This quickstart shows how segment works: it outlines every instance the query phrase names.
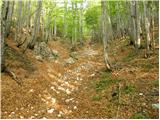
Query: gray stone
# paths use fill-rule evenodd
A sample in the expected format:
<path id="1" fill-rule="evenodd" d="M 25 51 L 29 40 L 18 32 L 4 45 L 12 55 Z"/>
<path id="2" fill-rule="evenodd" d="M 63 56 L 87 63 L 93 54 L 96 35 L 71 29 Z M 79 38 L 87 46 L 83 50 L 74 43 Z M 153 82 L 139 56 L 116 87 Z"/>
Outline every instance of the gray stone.
<path id="1" fill-rule="evenodd" d="M 65 60 L 65 64 L 74 64 L 75 62 L 73 58 L 71 57 Z"/>
<path id="2" fill-rule="evenodd" d="M 35 54 L 41 56 L 42 58 L 46 58 L 55 59 L 58 57 L 58 51 L 52 49 L 48 47 L 48 45 L 44 42 L 39 42 L 41 43 L 37 42 L 34 47 L 34 50 Z"/>
<path id="3" fill-rule="evenodd" d="M 152 107 L 155 109 L 159 109 L 159 103 L 155 104 L 152 104 Z"/>
<path id="4" fill-rule="evenodd" d="M 43 62 L 43 58 L 40 56 L 36 56 L 36 59 L 41 62 Z"/>

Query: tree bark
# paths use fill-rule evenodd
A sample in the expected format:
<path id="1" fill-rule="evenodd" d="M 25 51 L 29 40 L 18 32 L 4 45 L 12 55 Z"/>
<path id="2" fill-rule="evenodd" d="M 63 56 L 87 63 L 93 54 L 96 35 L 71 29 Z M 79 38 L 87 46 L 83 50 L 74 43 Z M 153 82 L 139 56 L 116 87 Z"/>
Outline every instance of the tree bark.
<path id="1" fill-rule="evenodd" d="M 150 56 L 150 43 L 151 37 L 150 39 L 150 35 L 149 31 L 150 33 L 149 29 L 150 23 L 149 22 L 148 15 L 147 2 L 148 1 L 143 1 L 144 9 L 144 13 L 145 23 L 146 37 L 146 51 L 145 56 L 148 57 Z"/>
<path id="2" fill-rule="evenodd" d="M 54 18 L 54 36 L 55 38 L 57 34 L 57 30 L 56 19 L 56 15 Z"/>
<path id="3" fill-rule="evenodd" d="M 14 1 L 8 1 L 8 12 L 6 26 L 6 35 L 8 36 L 10 32 L 10 29 L 12 20 L 12 16 L 14 8 Z"/>
<path id="4" fill-rule="evenodd" d="M 80 4 L 80 43 L 83 44 L 83 0 Z"/>
<path id="5" fill-rule="evenodd" d="M 65 38 L 67 35 L 67 21 L 66 23 L 67 19 L 66 21 L 67 9 L 67 2 L 68 1 L 64 0 L 64 11 L 65 9 L 64 16 L 64 33 L 63 37 Z"/>
<path id="6" fill-rule="evenodd" d="M 37 4 L 38 9 L 35 15 L 34 22 L 34 28 L 32 34 L 32 39 L 30 43 L 29 44 L 29 48 L 32 49 L 33 49 L 37 38 L 37 34 L 39 33 L 39 27 L 38 29 L 39 24 L 37 23 L 39 23 L 41 10 L 42 5 L 42 1 L 38 1 L 38 6 Z"/>
<path id="7" fill-rule="evenodd" d="M 108 40 L 106 34 L 106 1 L 105 0 L 101 0 L 101 8 L 102 14 L 101 12 L 102 19 L 101 17 L 102 23 L 102 35 L 103 39 L 104 51 L 104 59 L 106 67 L 108 70 L 111 70 L 111 67 L 109 62 L 108 53 L 108 49 L 107 42 Z"/>
<path id="8" fill-rule="evenodd" d="M 9 6 L 9 1 L 4 1 L 6 0 L 2 1 L 2 14 L 1 18 L 2 16 L 1 25 L 1 72 L 4 72 L 5 68 L 5 45 L 6 31 L 6 23 L 8 14 Z"/>
<path id="9" fill-rule="evenodd" d="M 133 34 L 134 44 L 136 47 L 136 2 L 135 1 L 131 1 L 131 14 L 133 25 Z"/>

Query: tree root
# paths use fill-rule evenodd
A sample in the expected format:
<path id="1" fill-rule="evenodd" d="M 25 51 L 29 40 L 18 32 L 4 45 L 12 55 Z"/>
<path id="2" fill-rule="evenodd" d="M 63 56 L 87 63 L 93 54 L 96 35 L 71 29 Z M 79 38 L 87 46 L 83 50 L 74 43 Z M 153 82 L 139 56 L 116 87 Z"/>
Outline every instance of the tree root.
<path id="1" fill-rule="evenodd" d="M 14 80 L 15 80 L 18 85 L 21 86 L 22 86 L 22 83 L 20 79 L 16 76 L 14 72 L 13 72 L 7 68 L 5 68 L 5 72 Z"/>

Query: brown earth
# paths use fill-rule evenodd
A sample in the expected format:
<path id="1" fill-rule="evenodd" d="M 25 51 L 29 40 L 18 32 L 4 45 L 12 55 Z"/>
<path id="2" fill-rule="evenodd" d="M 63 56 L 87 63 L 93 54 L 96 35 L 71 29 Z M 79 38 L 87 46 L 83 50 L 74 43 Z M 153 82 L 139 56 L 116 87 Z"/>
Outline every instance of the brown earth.
<path id="1" fill-rule="evenodd" d="M 55 60 L 45 60 L 41 61 L 37 60 L 32 50 L 27 50 L 25 54 L 22 55 L 21 48 L 16 48 L 11 39 L 7 40 L 8 47 L 6 53 L 6 64 L 10 70 L 14 72 L 16 76 L 20 79 L 22 86 L 19 86 L 7 73 L 2 73 L 1 78 L 1 100 L 2 118 L 75 118 L 137 118 L 137 116 L 143 118 L 159 118 L 158 110 L 152 107 L 152 104 L 159 103 L 159 94 L 156 95 L 159 88 L 158 79 L 158 50 L 154 53 L 148 59 L 144 58 L 144 49 L 140 49 L 136 55 L 133 46 L 127 46 L 126 40 L 114 40 L 110 46 L 109 51 L 110 60 L 114 70 L 110 72 L 105 70 L 105 66 L 103 60 L 103 51 L 101 43 L 90 45 L 87 44 L 83 47 L 77 49 L 75 63 L 66 65 L 64 61 L 70 57 L 69 44 L 62 41 L 53 41 L 49 42 L 49 46 L 59 52 L 59 57 Z M 117 90 L 117 94 L 113 95 Z"/>

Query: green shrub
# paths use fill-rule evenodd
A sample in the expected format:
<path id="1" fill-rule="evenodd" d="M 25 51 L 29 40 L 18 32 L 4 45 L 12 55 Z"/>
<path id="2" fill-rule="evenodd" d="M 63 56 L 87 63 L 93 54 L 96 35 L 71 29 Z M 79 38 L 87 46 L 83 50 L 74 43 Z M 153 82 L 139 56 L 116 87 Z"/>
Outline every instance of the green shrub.
<path id="1" fill-rule="evenodd" d="M 106 76 L 107 75 L 103 76 L 98 80 L 97 79 L 94 83 L 94 86 L 97 92 L 103 90 L 107 85 L 111 85 L 111 84 L 120 82 L 121 81 L 126 79 L 119 77 L 114 77 L 110 75 L 109 77 L 108 75 Z"/>
<path id="2" fill-rule="evenodd" d="M 136 57 L 136 53 L 132 51 L 133 52 L 130 52 L 127 56 L 122 59 L 123 62 L 128 62 L 132 60 Z"/>
<path id="3" fill-rule="evenodd" d="M 128 85 L 124 87 L 124 92 L 127 94 L 131 93 L 135 91 L 135 87 L 132 85 Z"/>
<path id="4" fill-rule="evenodd" d="M 97 95 L 95 96 L 93 96 L 92 99 L 94 101 L 99 101 L 103 98 L 101 96 Z"/>
<path id="5" fill-rule="evenodd" d="M 144 113 L 137 112 L 139 113 L 135 113 L 133 116 L 134 119 L 144 119 L 146 117 L 142 114 Z"/>

